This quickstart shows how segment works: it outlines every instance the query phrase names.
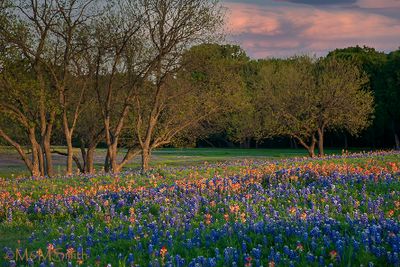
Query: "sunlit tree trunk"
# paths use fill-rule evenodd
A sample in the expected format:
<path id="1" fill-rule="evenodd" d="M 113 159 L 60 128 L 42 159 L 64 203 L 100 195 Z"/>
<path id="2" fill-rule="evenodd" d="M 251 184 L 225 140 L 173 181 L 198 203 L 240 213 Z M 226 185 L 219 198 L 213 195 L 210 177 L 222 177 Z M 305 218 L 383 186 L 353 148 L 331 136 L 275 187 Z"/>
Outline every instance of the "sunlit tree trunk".
<path id="1" fill-rule="evenodd" d="M 142 150 L 142 170 L 144 173 L 149 171 L 149 165 L 151 157 L 151 150 L 147 148 L 146 148 Z"/>

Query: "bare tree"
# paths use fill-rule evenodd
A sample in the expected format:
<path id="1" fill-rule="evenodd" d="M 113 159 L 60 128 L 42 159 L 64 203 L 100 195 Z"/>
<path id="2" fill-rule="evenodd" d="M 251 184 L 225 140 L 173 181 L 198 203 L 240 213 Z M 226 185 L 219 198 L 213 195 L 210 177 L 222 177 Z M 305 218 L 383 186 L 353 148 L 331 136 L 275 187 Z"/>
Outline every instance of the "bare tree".
<path id="1" fill-rule="evenodd" d="M 137 94 L 135 110 L 137 115 L 136 124 L 136 137 L 142 153 L 142 167 L 144 171 L 148 171 L 151 150 L 155 148 L 169 143 L 175 135 L 200 119 L 196 116 L 184 122 L 179 120 L 176 112 L 170 113 L 171 107 L 178 108 L 175 104 L 180 103 L 182 108 L 186 104 L 184 98 L 185 93 L 178 89 L 173 95 L 168 88 L 168 81 L 173 80 L 174 76 L 182 65 L 180 60 L 185 50 L 195 44 L 216 38 L 223 20 L 222 10 L 217 1 L 201 0 L 140 0 L 144 13 L 144 26 L 147 46 L 150 50 L 148 62 L 151 62 L 150 81 L 152 85 L 142 95 Z M 160 130 L 157 126 L 163 121 L 164 130 Z M 163 132 L 155 137 L 157 130 Z M 180 121 L 179 125 L 172 123 L 175 121 Z M 199 113 L 205 116 L 207 114 Z"/>
<path id="2" fill-rule="evenodd" d="M 8 48 L 12 48 L 19 56 L 23 58 L 31 75 L 32 80 L 37 84 L 37 100 L 36 104 L 38 108 L 37 113 L 38 118 L 32 121 L 32 123 L 26 123 L 26 118 L 27 114 L 31 115 L 32 111 L 20 109 L 23 104 L 17 106 L 13 106 L 5 102 L 1 103 L 2 110 L 18 118 L 27 131 L 32 144 L 38 143 L 38 146 L 32 148 L 33 155 L 38 158 L 32 162 L 39 162 L 40 175 L 53 175 L 53 165 L 51 151 L 51 138 L 57 111 L 54 94 L 48 81 L 49 75 L 47 67 L 46 69 L 49 41 L 49 37 L 52 28 L 56 22 L 55 1 L 49 1 L 44 2 L 21 0 L 16 3 L 14 2 L 2 3 L 2 20 L 0 24 L 0 34 L 1 38 Z M 36 139 L 36 128 L 38 131 L 39 140 Z M 21 70 L 14 69 L 17 73 Z M 2 136 L 12 144 L 10 140 Z M 38 151 L 37 157 L 34 153 Z"/>
<path id="3" fill-rule="evenodd" d="M 48 57 L 46 67 L 50 74 L 52 85 L 56 88 L 59 99 L 60 112 L 65 139 L 67 146 L 67 162 L 66 174 L 71 175 L 73 171 L 73 163 L 74 155 L 72 141 L 73 136 L 82 107 L 84 96 L 91 78 L 89 71 L 89 67 L 84 57 L 88 49 L 90 49 L 86 40 L 90 31 L 89 27 L 92 25 L 92 21 L 100 16 L 101 12 L 97 5 L 99 4 L 97 0 L 54 0 L 54 10 L 56 19 L 56 23 L 50 27 L 51 34 L 49 38 Z M 75 163 L 77 161 L 75 155 Z"/>
<path id="4" fill-rule="evenodd" d="M 121 138 L 126 124 L 129 111 L 133 103 L 134 96 L 137 88 L 150 73 L 151 63 L 145 60 L 146 50 L 143 43 L 143 35 L 142 31 L 143 23 L 143 8 L 140 7 L 137 2 L 125 1 L 120 1 L 113 6 L 107 14 L 97 21 L 92 38 L 94 50 L 91 52 L 94 56 L 95 60 L 95 79 L 94 86 L 103 121 L 105 140 L 107 147 L 107 154 L 105 165 L 107 171 L 119 172 L 124 165 L 132 158 L 140 152 L 136 147 L 129 148 L 122 161 L 118 162 L 117 156 Z M 135 75 L 129 75 L 127 74 L 134 71 Z"/>
<path id="5" fill-rule="evenodd" d="M 42 153 L 40 145 L 36 137 L 37 124 L 36 120 L 38 115 L 39 109 L 32 105 L 32 99 L 40 99 L 39 88 L 33 79 L 31 79 L 32 71 L 26 61 L 22 59 L 18 54 L 11 57 L 9 51 L 5 52 L 3 47 L 1 54 L 1 63 L 2 69 L 0 73 L 0 113 L 3 118 L 0 123 L 0 135 L 7 143 L 15 148 L 21 157 L 30 173 L 34 176 L 39 176 L 44 174 Z M 30 151 L 28 151 L 24 148 L 27 144 Z M 27 69 L 27 71 L 21 71 L 21 69 Z M 21 131 L 21 135 L 16 134 Z"/>

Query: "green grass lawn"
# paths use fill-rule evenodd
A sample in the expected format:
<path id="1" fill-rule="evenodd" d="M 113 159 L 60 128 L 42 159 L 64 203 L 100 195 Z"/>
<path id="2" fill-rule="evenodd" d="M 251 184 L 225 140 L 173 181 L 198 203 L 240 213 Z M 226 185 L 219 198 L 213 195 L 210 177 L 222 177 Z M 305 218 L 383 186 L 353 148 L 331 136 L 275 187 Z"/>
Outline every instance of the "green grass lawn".
<path id="1" fill-rule="evenodd" d="M 213 163 L 221 161 L 228 161 L 246 159 L 253 159 L 272 160 L 293 157 L 305 157 L 308 155 L 306 150 L 300 148 L 298 149 L 249 149 L 227 148 L 163 148 L 153 151 L 150 165 L 153 167 L 170 166 L 195 165 L 203 164 L 204 162 Z M 0 147 L 0 177 L 26 176 L 30 174 L 25 167 L 23 162 L 19 158 L 15 150 L 9 147 Z M 101 148 L 96 150 L 96 156 L 95 165 L 96 169 L 102 169 L 104 159 L 107 149 Z M 65 159 L 58 156 L 54 163 L 56 172 L 61 174 L 65 167 Z M 140 168 L 140 157 L 136 157 L 132 162 L 126 165 L 126 168 Z M 325 154 L 341 154 L 341 149 L 328 149 Z M 57 147 L 58 150 L 67 150 L 63 147 Z M 76 149 L 76 154 L 80 155 L 79 149 Z M 123 153 L 123 148 L 120 153 L 122 158 Z M 360 149 L 354 149 L 351 151 L 360 151 Z"/>

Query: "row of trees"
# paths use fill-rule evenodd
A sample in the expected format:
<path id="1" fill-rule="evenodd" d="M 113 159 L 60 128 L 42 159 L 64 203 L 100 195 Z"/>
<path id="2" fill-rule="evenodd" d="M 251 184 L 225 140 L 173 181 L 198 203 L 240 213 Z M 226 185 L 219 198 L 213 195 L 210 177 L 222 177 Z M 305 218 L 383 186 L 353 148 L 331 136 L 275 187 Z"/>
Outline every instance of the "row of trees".
<path id="1" fill-rule="evenodd" d="M 327 127 L 323 127 L 324 131 L 319 131 L 329 135 L 330 139 L 336 138 L 333 146 L 347 148 L 348 144 L 355 146 L 360 146 L 374 148 L 400 148 L 399 136 L 400 128 L 400 49 L 387 54 L 368 47 L 357 47 L 332 50 L 324 59 L 319 59 L 320 62 L 336 61 L 340 64 L 329 72 L 329 77 L 324 77 L 325 82 L 330 79 L 329 86 L 341 86 L 344 95 L 337 94 L 337 101 L 345 101 L 341 109 L 349 114 L 346 118 L 341 118 L 342 122 Z M 262 60 L 249 60 L 247 64 L 247 70 L 244 74 L 244 78 L 247 82 L 248 91 L 256 93 L 259 87 L 266 78 L 270 83 L 275 79 L 279 79 L 279 70 L 270 76 L 266 75 L 256 76 L 262 73 L 266 65 L 273 66 L 277 64 L 287 64 L 295 59 L 284 60 L 264 59 Z M 252 140 L 252 143 L 265 143 L 265 137 L 285 135 L 290 137 L 291 145 L 296 138 L 286 133 L 273 131 L 274 127 L 267 126 L 273 134 L 269 134 L 251 131 L 248 129 L 256 129 L 260 119 L 250 120 L 251 116 L 246 119 L 246 123 L 253 122 L 252 127 L 236 127 L 241 124 L 234 125 L 231 130 L 218 136 L 224 136 L 241 144 L 248 145 L 248 140 Z M 302 71 L 299 69 L 295 71 L 296 75 L 288 76 L 294 65 L 290 67 L 284 66 L 282 72 L 283 77 L 293 82 Z M 356 110 L 351 111 L 347 110 L 356 106 L 349 101 L 359 101 L 357 106 L 364 117 L 360 116 Z M 361 104 L 362 100 L 370 103 L 372 95 L 374 99 L 374 112 L 371 117 L 371 104 Z M 321 86 L 321 75 L 314 71 L 314 80 Z M 323 89 L 319 86 L 318 93 L 314 92 L 308 87 L 310 93 L 314 95 L 323 94 Z M 295 107 L 301 109 L 299 105 L 304 104 L 303 108 L 307 108 L 306 101 L 298 102 Z M 315 131 L 315 139 L 321 139 L 319 132 Z M 267 103 L 273 98 L 269 97 L 262 102 Z M 282 101 L 288 94 L 281 94 Z M 304 61 L 300 64 L 304 67 L 308 65 Z M 280 139 L 276 139 L 270 143 L 277 143 Z M 318 63 L 314 66 L 318 68 L 322 64 Z M 358 91 L 357 96 L 351 93 Z M 329 70 L 328 66 L 321 69 Z M 312 138 L 308 137 L 310 145 Z M 341 67 L 342 63 L 348 66 Z M 363 92 L 369 95 L 362 96 Z M 341 73 L 346 71 L 349 75 Z M 343 82 L 342 86 L 337 82 Z M 346 100 L 344 94 L 349 98 Z M 334 80 L 337 74 L 337 81 Z M 271 115 L 266 117 L 271 119 Z"/>
<path id="2" fill-rule="evenodd" d="M 182 58 L 183 51 L 193 45 L 218 38 L 218 33 L 223 22 L 222 17 L 223 11 L 216 1 L 200 0 L 143 0 L 133 1 L 123 0 L 113 1 L 79 0 L 21 0 L 17 1 L 1 1 L 0 34 L 1 58 L 0 111 L 2 115 L 1 120 L 0 136 L 16 149 L 33 175 L 54 175 L 52 153 L 66 154 L 67 160 L 66 175 L 73 174 L 73 160 L 81 170 L 87 172 L 93 172 L 93 153 L 98 143 L 103 142 L 107 145 L 106 170 L 117 172 L 136 155 L 142 154 L 144 171 L 148 168 L 149 155 L 152 149 L 169 143 L 177 134 L 218 110 L 219 106 L 208 94 L 218 94 L 218 91 L 201 90 L 188 79 L 183 84 L 178 77 L 187 75 L 183 68 L 188 59 Z M 56 128 L 62 129 L 64 141 L 67 147 L 66 153 L 52 149 L 52 138 Z M 74 153 L 73 138 L 81 139 L 82 163 Z M 122 161 L 117 158 L 117 151 L 123 144 L 127 149 Z M 24 148 L 29 147 L 30 156 Z"/>
<path id="3" fill-rule="evenodd" d="M 370 89 L 374 96 L 376 105 L 373 123 L 362 135 L 359 139 L 361 145 L 378 148 L 385 147 L 400 149 L 399 135 L 400 131 L 400 49 L 387 54 L 368 47 L 362 47 L 357 46 L 343 49 L 337 49 L 329 53 L 327 57 L 332 57 L 347 60 L 354 64 L 368 76 Z"/>
<path id="4" fill-rule="evenodd" d="M 278 136 L 287 136 L 307 149 L 311 157 L 315 156 L 315 149 L 317 145 L 319 156 L 324 156 L 324 134 L 328 131 L 346 131 L 354 136 L 370 125 L 374 108 L 373 94 L 369 89 L 369 80 L 366 74 L 351 62 L 333 57 L 317 58 L 302 56 L 285 59 L 276 59 L 252 61 L 247 60 L 243 66 L 242 75 L 247 99 L 246 104 L 239 107 L 240 112 L 228 115 L 225 124 L 231 138 L 237 141 L 246 140 L 254 140 L 258 143 L 266 138 Z"/>
<path id="5" fill-rule="evenodd" d="M 373 76 L 364 69 L 364 65 L 342 51 L 334 51 L 324 59 L 304 56 L 285 59 L 251 60 L 239 46 L 212 44 L 220 40 L 223 23 L 223 9 L 216 0 L 121 0 L 109 2 L 93 0 L 20 0 L 0 2 L 0 139 L 17 150 L 32 175 L 54 175 L 52 154 L 60 154 L 66 157 L 66 175 L 72 174 L 75 167 L 86 173 L 93 173 L 95 150 L 100 144 L 108 148 L 103 164 L 106 171 L 117 173 L 134 157 L 141 155 L 143 171 L 148 171 L 151 153 L 155 148 L 170 145 L 187 145 L 211 135 L 226 134 L 231 141 L 259 141 L 276 136 L 288 136 L 306 148 L 313 157 L 315 146 L 323 156 L 324 133 L 328 131 L 345 131 L 351 134 L 357 134 L 371 123 L 374 108 L 373 97 L 379 99 L 372 86 Z M 61 144 L 67 146 L 66 152 L 54 148 Z M 79 156 L 73 148 L 80 147 Z"/>

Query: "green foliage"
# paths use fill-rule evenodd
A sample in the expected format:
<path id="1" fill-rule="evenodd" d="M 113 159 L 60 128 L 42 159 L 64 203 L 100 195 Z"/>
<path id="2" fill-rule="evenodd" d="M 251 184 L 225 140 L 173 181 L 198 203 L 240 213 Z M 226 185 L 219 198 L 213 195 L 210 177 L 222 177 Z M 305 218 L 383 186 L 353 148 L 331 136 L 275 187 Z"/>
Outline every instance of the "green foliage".
<path id="1" fill-rule="evenodd" d="M 310 149 L 312 149 L 316 134 L 328 130 L 345 129 L 354 135 L 370 124 L 370 118 L 373 111 L 373 98 L 370 92 L 363 89 L 367 79 L 355 66 L 346 61 L 327 58 L 317 59 L 303 56 L 284 60 L 278 60 L 264 61 L 260 74 L 262 89 L 259 93 L 259 108 L 263 110 L 263 117 L 264 131 L 266 136 L 286 135 L 296 138 L 301 144 L 309 149 L 307 143 L 311 142 Z"/>
<path id="2" fill-rule="evenodd" d="M 396 65 L 396 60 L 398 63 L 398 51 L 387 54 L 368 47 L 362 47 L 357 46 L 343 49 L 337 49 L 328 54 L 328 58 L 332 57 L 346 60 L 352 64 L 356 64 L 361 70 L 365 72 L 369 79 L 367 86 L 373 93 L 376 105 L 373 124 L 366 133 L 364 138 L 371 143 L 381 143 L 381 140 L 388 139 L 389 136 L 398 135 L 400 131 L 400 118 L 398 113 L 399 107 L 399 86 L 396 87 L 396 70 L 400 66 Z M 400 145 L 396 143 L 396 148 Z M 389 139 L 394 141 L 394 138 Z"/>
<path id="3" fill-rule="evenodd" d="M 193 143 L 197 138 L 206 136 L 213 132 L 228 129 L 228 123 L 234 123 L 231 118 L 230 114 L 237 114 L 240 110 L 244 110 L 248 105 L 242 73 L 242 69 L 246 62 L 249 60 L 244 51 L 238 46 L 231 45 L 205 44 L 204 45 L 194 46 L 183 55 L 182 64 L 182 69 L 178 74 L 176 79 L 171 82 L 171 89 L 175 91 L 180 90 L 185 90 L 189 93 L 183 93 L 179 94 L 180 101 L 174 109 L 179 110 L 186 120 L 191 117 L 196 118 L 207 115 L 196 123 L 191 125 L 190 129 L 183 131 L 176 136 L 174 144 L 178 144 L 185 140 L 188 143 Z M 182 123 L 181 116 L 175 115 L 177 123 Z"/>

